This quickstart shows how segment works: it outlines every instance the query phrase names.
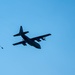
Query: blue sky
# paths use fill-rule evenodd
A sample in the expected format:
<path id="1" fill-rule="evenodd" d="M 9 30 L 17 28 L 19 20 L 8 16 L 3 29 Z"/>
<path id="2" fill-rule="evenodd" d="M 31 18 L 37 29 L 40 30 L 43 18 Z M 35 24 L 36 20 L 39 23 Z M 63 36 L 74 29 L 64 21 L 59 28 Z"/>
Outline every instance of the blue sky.
<path id="1" fill-rule="evenodd" d="M 0 1 L 0 45 L 4 47 L 4 50 L 0 49 L 0 75 L 75 75 L 75 1 L 73 0 L 62 0 L 64 1 L 58 0 L 11 0 L 13 1 L 7 0 L 8 1 L 4 0 Z M 19 32 L 19 28 L 22 24 L 24 31 L 28 31 L 27 30 L 31 33 L 27 34 L 29 37 L 33 37 L 44 34 L 49 33 L 53 34 L 52 35 L 52 36 L 46 38 L 46 41 L 39 42 L 42 48 L 41 50 L 37 49 L 28 45 L 24 47 L 24 46 L 21 45 L 17 46 L 14 47 L 12 44 L 21 40 L 23 39 L 20 37 L 13 37 L 14 34 Z"/>

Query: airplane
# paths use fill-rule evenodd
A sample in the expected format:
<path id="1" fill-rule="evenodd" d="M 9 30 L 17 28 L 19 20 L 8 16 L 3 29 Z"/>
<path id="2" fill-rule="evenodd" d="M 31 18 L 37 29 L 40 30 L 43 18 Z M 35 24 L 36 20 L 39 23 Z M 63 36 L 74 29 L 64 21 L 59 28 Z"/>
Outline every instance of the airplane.
<path id="1" fill-rule="evenodd" d="M 41 49 L 41 47 L 40 44 L 38 44 L 37 42 L 40 42 L 42 38 L 42 40 L 45 40 L 45 37 L 50 36 L 51 34 L 46 34 L 41 36 L 37 36 L 37 37 L 30 38 L 28 36 L 24 35 L 30 32 L 28 31 L 23 32 L 23 27 L 22 26 L 20 26 L 20 29 L 18 34 L 13 35 L 15 38 L 16 36 L 21 36 L 23 38 L 23 41 L 20 41 L 20 42 L 14 43 L 13 45 L 15 46 L 15 45 L 18 45 L 21 44 L 23 45 L 26 46 L 27 44 L 26 43 L 28 43 L 29 45 L 34 46 L 35 48 Z M 35 40 L 37 40 L 35 41 Z M 38 41 L 36 42 L 36 41 Z"/>

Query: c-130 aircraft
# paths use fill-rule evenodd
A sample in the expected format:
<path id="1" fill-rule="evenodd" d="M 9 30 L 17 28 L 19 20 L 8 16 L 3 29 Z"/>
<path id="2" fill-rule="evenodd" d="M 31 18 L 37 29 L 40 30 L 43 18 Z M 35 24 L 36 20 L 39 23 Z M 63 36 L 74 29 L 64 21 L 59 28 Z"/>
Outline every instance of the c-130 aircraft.
<path id="1" fill-rule="evenodd" d="M 23 45 L 26 46 L 27 44 L 26 43 L 28 43 L 29 45 L 34 46 L 35 48 L 41 49 L 41 47 L 40 44 L 38 44 L 36 41 L 40 42 L 41 40 L 40 39 L 45 40 L 45 37 L 50 36 L 51 34 L 46 34 L 41 36 L 37 36 L 37 37 L 30 38 L 24 34 L 25 34 L 29 33 L 29 31 L 23 32 L 23 27 L 22 26 L 20 26 L 20 30 L 18 34 L 13 35 L 15 37 L 15 36 L 21 36 L 23 38 L 23 41 L 17 42 L 17 43 L 12 44 L 15 46 L 16 45 L 22 44 Z M 37 40 L 35 41 L 35 40 Z"/>

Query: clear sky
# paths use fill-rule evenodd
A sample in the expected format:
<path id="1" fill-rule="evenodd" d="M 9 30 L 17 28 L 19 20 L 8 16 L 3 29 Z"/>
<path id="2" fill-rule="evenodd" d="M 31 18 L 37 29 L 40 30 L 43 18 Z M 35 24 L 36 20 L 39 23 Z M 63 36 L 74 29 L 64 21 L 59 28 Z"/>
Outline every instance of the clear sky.
<path id="1" fill-rule="evenodd" d="M 0 75 L 75 75 L 75 0 L 0 0 L 0 45 L 4 47 L 4 50 L 0 49 Z M 26 34 L 30 37 L 33 37 L 44 34 L 49 33 L 50 33 L 53 35 L 48 37 L 47 36 L 46 41 L 39 42 L 42 48 L 43 49 L 37 49 L 28 45 L 26 46 L 24 46 L 20 45 L 16 46 L 11 45 L 16 42 L 20 41 L 23 39 L 20 37 L 13 37 L 14 34 L 19 32 L 20 25 L 22 25 L 25 32 L 26 31 L 28 30 L 30 33 Z"/>

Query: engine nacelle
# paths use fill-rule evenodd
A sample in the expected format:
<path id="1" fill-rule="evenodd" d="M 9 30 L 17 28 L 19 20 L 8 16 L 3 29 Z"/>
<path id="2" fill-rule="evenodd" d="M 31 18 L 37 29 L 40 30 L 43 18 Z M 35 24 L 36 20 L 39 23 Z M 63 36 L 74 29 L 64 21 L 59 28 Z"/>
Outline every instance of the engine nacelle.
<path id="1" fill-rule="evenodd" d="M 36 40 L 39 42 L 42 40 L 38 39 Z"/>
<path id="2" fill-rule="evenodd" d="M 27 45 L 25 42 L 22 43 L 24 46 Z"/>
<path id="3" fill-rule="evenodd" d="M 44 36 L 42 39 L 42 40 L 46 40 Z"/>

